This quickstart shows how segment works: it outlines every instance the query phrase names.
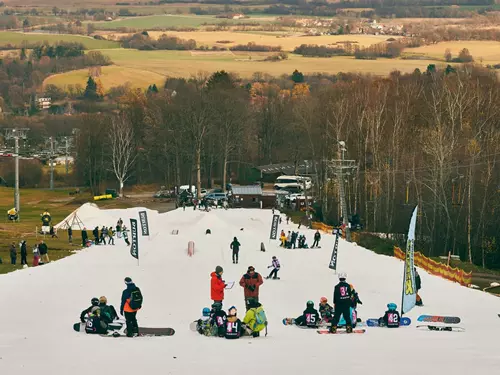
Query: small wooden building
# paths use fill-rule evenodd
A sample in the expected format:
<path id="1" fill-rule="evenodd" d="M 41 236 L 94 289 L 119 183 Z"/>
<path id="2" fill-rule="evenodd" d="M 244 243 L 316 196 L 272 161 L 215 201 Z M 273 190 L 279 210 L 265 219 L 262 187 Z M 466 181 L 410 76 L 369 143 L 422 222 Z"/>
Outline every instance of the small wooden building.
<path id="1" fill-rule="evenodd" d="M 257 185 L 253 185 L 249 186 L 232 186 L 232 208 L 262 208 L 262 199 L 263 193 L 261 187 Z"/>

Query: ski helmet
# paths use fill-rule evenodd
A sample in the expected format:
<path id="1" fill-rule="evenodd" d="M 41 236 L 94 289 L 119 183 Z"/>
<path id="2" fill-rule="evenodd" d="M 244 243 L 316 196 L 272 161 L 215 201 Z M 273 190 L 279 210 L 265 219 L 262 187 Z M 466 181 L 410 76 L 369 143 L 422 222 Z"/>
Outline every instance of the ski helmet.
<path id="1" fill-rule="evenodd" d="M 99 303 L 106 304 L 107 304 L 107 298 L 105 296 L 101 296 L 99 299 Z"/>
<path id="2" fill-rule="evenodd" d="M 273 256 L 272 259 L 275 260 L 276 258 L 276 256 Z"/>
<path id="3" fill-rule="evenodd" d="M 313 307 L 314 306 L 314 302 L 312 300 L 308 300 L 307 303 L 307 307 Z"/>
<path id="4" fill-rule="evenodd" d="M 204 309 L 203 307 L 202 314 L 205 318 L 206 317 L 210 316 L 210 309 L 206 307 Z"/>
<path id="5" fill-rule="evenodd" d="M 342 272 L 338 274 L 339 281 L 340 280 L 346 280 L 347 278 L 347 274 L 344 272 Z"/>
<path id="6" fill-rule="evenodd" d="M 99 299 L 95 297 L 91 299 L 91 302 L 92 306 L 98 306 L 99 304 Z"/>
<path id="7" fill-rule="evenodd" d="M 218 302 L 214 302 L 216 303 L 212 304 L 212 309 L 216 310 L 217 311 L 222 309 L 222 303 Z"/>
<path id="8" fill-rule="evenodd" d="M 392 303 L 387 304 L 387 308 L 392 311 L 396 311 L 397 310 L 397 306 L 396 304 L 391 302 Z"/>
<path id="9" fill-rule="evenodd" d="M 327 303 L 328 301 L 326 297 L 321 297 L 320 299 L 320 303 Z"/>
<path id="10" fill-rule="evenodd" d="M 235 306 L 233 306 L 228 309 L 228 316 L 236 316 L 237 314 L 237 310 Z"/>

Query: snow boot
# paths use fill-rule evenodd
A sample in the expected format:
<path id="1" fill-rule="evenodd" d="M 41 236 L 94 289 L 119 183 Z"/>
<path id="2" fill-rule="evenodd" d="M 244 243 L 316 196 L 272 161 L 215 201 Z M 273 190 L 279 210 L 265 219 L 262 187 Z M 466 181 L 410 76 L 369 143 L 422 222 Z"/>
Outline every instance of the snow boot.
<path id="1" fill-rule="evenodd" d="M 330 333 L 335 334 L 337 333 L 337 326 L 333 326 L 333 324 L 330 329 Z"/>
<path id="2" fill-rule="evenodd" d="M 347 327 L 346 325 L 346 333 L 352 333 L 353 331 L 353 330 L 352 326 L 348 325 Z"/>

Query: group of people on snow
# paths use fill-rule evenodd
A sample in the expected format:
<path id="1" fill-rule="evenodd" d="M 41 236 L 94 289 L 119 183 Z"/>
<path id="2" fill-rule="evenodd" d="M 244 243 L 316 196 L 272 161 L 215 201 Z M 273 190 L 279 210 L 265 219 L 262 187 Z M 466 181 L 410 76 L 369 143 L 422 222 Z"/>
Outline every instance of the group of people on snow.
<path id="1" fill-rule="evenodd" d="M 293 231 L 288 231 L 287 235 L 283 229 L 280 234 L 280 246 L 289 249 L 294 249 L 298 248 L 301 249 L 305 249 L 309 248 L 306 242 L 306 238 L 304 234 L 299 234 L 301 233 Z M 319 231 L 315 231 L 313 244 L 311 248 L 319 247 L 319 242 L 321 239 L 321 235 Z"/>
<path id="2" fill-rule="evenodd" d="M 48 254 L 48 247 L 46 243 L 41 239 L 32 249 L 33 256 L 33 260 L 32 265 L 37 266 L 46 263 L 50 261 Z M 26 240 L 22 240 L 19 244 L 21 260 L 21 265 L 27 265 L 28 263 L 27 259 L 28 251 L 28 246 Z M 16 243 L 12 242 L 9 249 L 9 253 L 11 262 L 11 265 L 16 265 L 17 261 L 17 255 L 18 253 Z"/>
<path id="3" fill-rule="evenodd" d="M 85 324 L 85 332 L 91 334 L 107 334 L 111 324 L 119 318 L 114 307 L 107 304 L 107 299 L 104 295 L 99 298 L 94 297 L 91 301 L 91 306 L 81 312 L 80 317 L 81 323 Z M 143 298 L 140 288 L 139 289 L 129 276 L 124 279 L 126 287 L 122 293 L 120 309 L 120 315 L 125 316 L 126 332 L 126 336 L 131 337 L 139 335 L 139 329 L 137 319 L 137 312 L 142 308 Z M 117 329 L 121 328 L 122 324 L 118 324 L 113 328 Z"/>
<path id="4" fill-rule="evenodd" d="M 128 239 L 128 229 L 123 223 L 122 219 L 120 217 L 114 229 L 112 226 L 107 227 L 103 225 L 100 230 L 98 225 L 92 230 L 92 234 L 94 238 L 93 243 L 89 238 L 86 227 L 84 227 L 81 233 L 82 237 L 82 246 L 87 247 L 91 246 L 93 244 L 97 245 L 102 244 L 114 245 L 115 243 L 114 239 L 115 235 L 119 238 L 123 238 L 127 245 L 131 245 Z M 70 236 L 70 228 L 68 228 L 68 236 Z M 70 243 L 72 236 L 72 229 L 71 231 Z"/>

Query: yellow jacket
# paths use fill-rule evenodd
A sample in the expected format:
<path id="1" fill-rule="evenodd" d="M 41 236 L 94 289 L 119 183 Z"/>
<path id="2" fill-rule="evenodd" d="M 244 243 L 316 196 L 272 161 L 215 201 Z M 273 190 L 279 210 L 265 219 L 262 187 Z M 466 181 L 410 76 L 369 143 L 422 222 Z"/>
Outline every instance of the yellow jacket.
<path id="1" fill-rule="evenodd" d="M 256 315 L 257 309 L 262 309 L 262 307 L 257 308 L 252 308 L 248 310 L 243 320 L 243 323 L 249 327 L 253 332 L 259 332 L 263 330 L 266 326 L 265 324 L 257 324 L 256 319 Z"/>

